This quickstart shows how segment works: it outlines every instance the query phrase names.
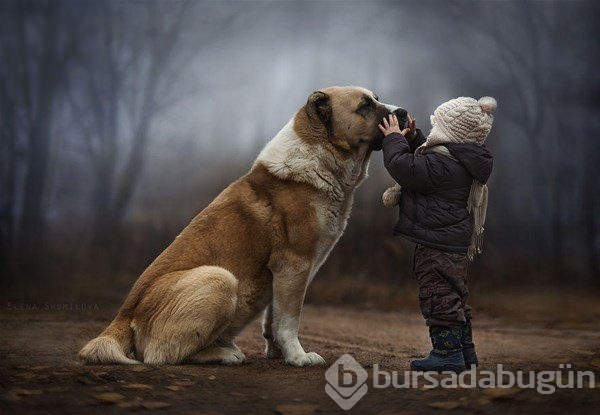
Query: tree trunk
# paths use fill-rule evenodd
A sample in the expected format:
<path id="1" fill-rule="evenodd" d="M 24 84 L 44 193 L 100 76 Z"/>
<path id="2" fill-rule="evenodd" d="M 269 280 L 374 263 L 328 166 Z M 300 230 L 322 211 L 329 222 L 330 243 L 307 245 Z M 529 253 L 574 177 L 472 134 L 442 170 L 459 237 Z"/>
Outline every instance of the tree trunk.
<path id="1" fill-rule="evenodd" d="M 13 276 L 15 269 L 15 254 L 14 250 L 15 234 L 15 225 L 16 217 L 15 213 L 16 193 L 16 175 L 17 163 L 16 140 L 17 136 L 15 127 L 16 117 L 14 102 L 9 102 L 8 92 L 2 90 L 2 113 L 6 117 L 2 122 L 0 132 L 0 143 L 5 152 L 2 158 L 3 162 L 2 170 L 2 193 L 0 196 L 0 272 Z"/>
<path id="2" fill-rule="evenodd" d="M 57 53 L 58 31 L 57 7 L 50 4 L 44 17 L 44 26 L 42 31 L 43 41 L 43 53 L 38 69 L 39 82 L 37 86 L 35 104 L 35 117 L 32 117 L 26 157 L 26 164 L 27 168 L 25 176 L 23 208 L 21 219 L 19 243 L 20 259 L 27 264 L 30 271 L 35 271 L 31 264 L 38 264 L 44 237 L 44 219 L 43 204 L 46 182 L 50 142 L 51 117 L 55 95 L 59 80 L 59 73 Z"/>
<path id="3" fill-rule="evenodd" d="M 600 209 L 600 186 L 598 181 L 596 169 L 600 162 L 600 157 L 596 147 L 595 136 L 590 135 L 585 139 L 584 156 L 584 170 L 583 181 L 582 212 L 584 220 L 584 236 L 583 240 L 587 261 L 587 269 L 589 273 L 589 279 L 592 285 L 600 288 L 600 271 L 599 256 L 597 248 L 598 244 L 598 212 Z"/>

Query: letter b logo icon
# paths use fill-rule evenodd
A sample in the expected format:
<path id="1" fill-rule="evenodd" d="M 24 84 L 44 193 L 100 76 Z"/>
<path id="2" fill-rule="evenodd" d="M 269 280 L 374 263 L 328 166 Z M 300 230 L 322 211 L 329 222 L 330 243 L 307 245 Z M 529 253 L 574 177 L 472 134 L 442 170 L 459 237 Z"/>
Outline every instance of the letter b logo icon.
<path id="1" fill-rule="evenodd" d="M 366 393 L 368 388 L 365 383 L 369 375 L 362 366 L 349 354 L 344 354 L 326 371 L 325 376 L 327 383 L 325 387 L 326 392 L 342 409 L 347 410 L 351 409 Z"/>

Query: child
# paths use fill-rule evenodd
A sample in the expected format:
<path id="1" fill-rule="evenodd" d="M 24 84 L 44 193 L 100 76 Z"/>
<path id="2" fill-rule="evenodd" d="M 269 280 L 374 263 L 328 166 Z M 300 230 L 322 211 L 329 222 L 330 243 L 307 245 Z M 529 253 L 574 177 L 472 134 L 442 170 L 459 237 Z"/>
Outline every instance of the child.
<path id="1" fill-rule="evenodd" d="M 416 122 L 409 118 L 409 128 L 400 131 L 397 119 L 392 113 L 379 127 L 384 134 L 383 151 L 385 167 L 399 185 L 386 191 L 383 202 L 389 204 L 398 201 L 400 214 L 393 233 L 416 243 L 414 255 L 414 273 L 419 285 L 419 299 L 421 311 L 429 328 L 433 349 L 426 358 L 412 361 L 411 369 L 422 371 L 439 371 L 450 370 L 459 372 L 478 364 L 471 333 L 471 310 L 467 303 L 468 291 L 466 278 L 469 260 L 481 250 L 487 200 L 487 189 L 485 185 L 491 173 L 493 161 L 491 153 L 484 145 L 493 123 L 493 113 L 497 105 L 494 98 L 484 97 L 478 101 L 472 98 L 460 97 L 441 104 L 431 117 L 432 130 L 426 139 L 416 127 Z"/>

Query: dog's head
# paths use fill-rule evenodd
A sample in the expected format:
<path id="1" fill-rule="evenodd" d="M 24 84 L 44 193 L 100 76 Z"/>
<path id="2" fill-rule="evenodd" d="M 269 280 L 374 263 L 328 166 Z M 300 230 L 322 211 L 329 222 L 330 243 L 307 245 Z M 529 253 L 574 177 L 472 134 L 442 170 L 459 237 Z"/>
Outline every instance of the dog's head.
<path id="1" fill-rule="evenodd" d="M 353 152 L 362 148 L 369 147 L 374 150 L 381 150 L 383 135 L 377 126 L 382 122 L 383 118 L 393 112 L 397 115 L 401 128 L 407 124 L 407 113 L 404 109 L 380 102 L 378 96 L 371 91 L 361 87 L 347 86 L 349 87 L 330 87 L 314 92 L 309 96 L 305 109 L 311 128 L 326 132 L 327 140 L 336 147 L 345 151 Z"/>

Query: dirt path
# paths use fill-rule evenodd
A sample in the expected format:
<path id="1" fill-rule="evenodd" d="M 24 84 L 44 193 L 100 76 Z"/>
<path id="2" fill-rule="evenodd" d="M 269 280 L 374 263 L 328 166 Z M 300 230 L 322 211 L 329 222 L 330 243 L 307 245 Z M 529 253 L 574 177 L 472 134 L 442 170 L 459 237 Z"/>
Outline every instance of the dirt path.
<path id="1" fill-rule="evenodd" d="M 34 307 L 14 304 L 0 314 L 0 414 L 42 413 L 71 414 L 150 412 L 165 414 L 270 413 L 299 414 L 343 412 L 324 391 L 326 367 L 310 368 L 290 368 L 277 361 L 269 361 L 262 354 L 263 345 L 258 322 L 253 323 L 237 341 L 249 360 L 240 367 L 206 366 L 82 366 L 74 360 L 78 349 L 105 326 L 114 310 L 100 310 L 93 304 L 80 305 L 78 310 L 48 310 L 45 304 Z M 559 389 L 551 395 L 542 395 L 531 389 L 502 391 L 464 388 L 443 389 L 439 388 L 373 389 L 373 364 L 378 364 L 381 370 L 404 372 L 410 359 L 428 350 L 427 334 L 419 315 L 407 313 L 360 312 L 336 308 L 306 306 L 302 321 L 301 340 L 306 350 L 318 352 L 331 364 L 344 353 L 350 353 L 369 373 L 369 391 L 349 413 L 406 414 L 444 411 L 492 414 L 523 413 L 597 413 L 600 397 L 597 389 Z M 577 370 L 592 370 L 600 382 L 600 326 L 591 324 L 582 327 L 520 326 L 480 316 L 476 322 L 475 334 L 482 362 L 482 370 L 495 370 L 496 363 L 503 363 L 504 369 L 549 370 L 556 371 L 561 363 L 569 363 Z"/>

